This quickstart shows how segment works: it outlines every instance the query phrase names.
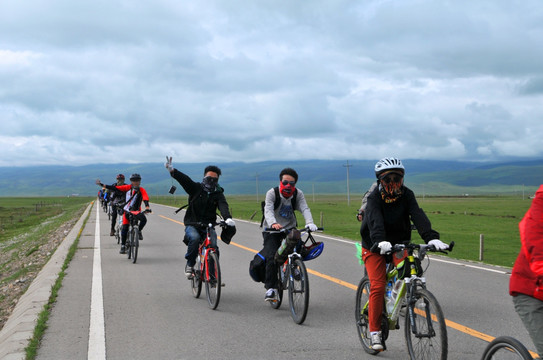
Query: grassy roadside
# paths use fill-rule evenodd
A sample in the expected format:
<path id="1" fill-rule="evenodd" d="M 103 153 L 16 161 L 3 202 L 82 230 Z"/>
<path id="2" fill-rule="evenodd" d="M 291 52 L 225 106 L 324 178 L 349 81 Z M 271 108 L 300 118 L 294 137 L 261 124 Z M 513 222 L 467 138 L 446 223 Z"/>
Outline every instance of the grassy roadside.
<path id="1" fill-rule="evenodd" d="M 38 348 L 47 327 L 47 322 L 49 318 L 51 308 L 56 301 L 61 286 L 66 273 L 65 272 L 74 255 L 77 250 L 81 234 L 90 216 L 93 207 L 91 207 L 76 238 L 70 248 L 66 258 L 56 281 L 52 288 L 51 294 L 47 304 L 44 305 L 43 309 L 40 313 L 37 322 L 33 335 L 29 342 L 28 346 L 25 348 L 26 360 L 32 360 L 36 358 Z"/>
<path id="2" fill-rule="evenodd" d="M 419 206 L 423 208 L 432 223 L 433 228 L 440 232 L 442 240 L 446 242 L 455 241 L 456 246 L 450 256 L 455 258 L 478 261 L 480 234 L 484 234 L 485 243 L 484 262 L 490 264 L 511 267 L 517 257 L 520 247 L 518 224 L 531 204 L 531 200 L 512 196 L 490 196 L 488 197 L 432 197 L 418 198 Z M 314 198 L 310 195 L 306 195 L 315 223 L 324 226 L 326 234 L 337 236 L 356 241 L 360 240 L 359 229 L 361 224 L 354 218 L 361 203 L 361 195 L 352 195 L 349 205 L 345 195 L 318 195 Z M 234 217 L 247 220 L 260 221 L 261 217 L 260 202 L 253 196 L 226 196 Z M 150 199 L 154 202 L 178 207 L 187 203 L 187 196 L 158 196 Z M 422 242 L 417 233 L 413 233 L 414 242 Z M 303 219 L 298 215 L 299 224 L 303 224 Z M 259 200 L 263 200 L 262 195 Z"/>
<path id="3" fill-rule="evenodd" d="M 3 326 L 21 295 L 25 292 L 32 281 L 82 214 L 91 199 L 87 198 L 0 198 L 0 328 Z"/>

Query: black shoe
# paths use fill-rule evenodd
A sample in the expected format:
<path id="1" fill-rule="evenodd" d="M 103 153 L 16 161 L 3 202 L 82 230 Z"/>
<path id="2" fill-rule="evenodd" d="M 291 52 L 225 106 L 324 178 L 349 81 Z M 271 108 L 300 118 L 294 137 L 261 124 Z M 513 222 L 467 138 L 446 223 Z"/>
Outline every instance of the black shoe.
<path id="1" fill-rule="evenodd" d="M 113 228 L 110 232 L 110 236 L 115 236 L 115 231 Z"/>
<path id="2" fill-rule="evenodd" d="M 139 240 L 142 241 L 143 240 L 143 236 L 141 231 L 139 231 Z"/>
<path id="3" fill-rule="evenodd" d="M 121 245 L 121 248 L 119 253 L 122 254 L 126 254 L 126 249 L 125 245 Z"/>

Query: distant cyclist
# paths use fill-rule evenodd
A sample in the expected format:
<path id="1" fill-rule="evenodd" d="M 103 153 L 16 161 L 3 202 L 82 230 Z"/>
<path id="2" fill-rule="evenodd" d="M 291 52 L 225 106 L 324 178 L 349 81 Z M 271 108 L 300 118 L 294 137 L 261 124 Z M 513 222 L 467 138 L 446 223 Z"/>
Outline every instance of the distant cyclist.
<path id="1" fill-rule="evenodd" d="M 123 224 L 121 232 L 121 245 L 120 254 L 126 254 L 126 243 L 129 227 L 129 223 L 126 212 L 140 210 L 142 202 L 145 203 L 145 209 L 150 210 L 148 194 L 144 188 L 140 186 L 141 182 L 141 174 L 133 173 L 130 178 L 131 184 L 123 185 L 103 185 L 100 180 L 96 180 L 97 184 L 111 190 L 117 190 L 123 192 L 125 195 L 126 204 L 123 209 L 124 210 L 123 219 Z M 146 217 L 144 213 L 141 213 L 136 216 L 139 221 L 140 236 L 140 240 L 143 240 L 142 232 L 147 222 Z"/>
<path id="2" fill-rule="evenodd" d="M 174 168 L 172 164 L 172 157 L 167 158 L 165 165 L 173 178 L 177 180 L 189 196 L 188 201 L 188 206 L 184 217 L 185 229 L 185 235 L 184 239 L 187 244 L 185 275 L 188 277 L 192 276 L 200 242 L 206 237 L 206 230 L 190 224 L 201 223 L 206 224 L 210 223 L 215 224 L 218 210 L 228 226 L 235 227 L 235 223 L 229 211 L 229 207 L 224 194 L 224 190 L 218 183 L 222 171 L 217 166 L 211 165 L 207 166 L 204 170 L 204 176 L 202 182 L 195 182 L 189 176 Z M 212 229 L 211 238 L 212 245 L 218 249 L 216 232 Z"/>
<path id="3" fill-rule="evenodd" d="M 293 168 L 285 168 L 280 172 L 279 177 L 280 182 L 278 187 L 270 189 L 266 194 L 264 209 L 264 228 L 272 228 L 276 230 L 295 228 L 297 224 L 294 212 L 296 210 L 302 213 L 305 220 L 305 225 L 312 231 L 316 231 L 317 227 L 314 223 L 311 213 L 302 191 L 296 188 L 296 184 L 298 180 L 298 174 Z M 283 234 L 277 233 L 263 232 L 264 247 L 261 253 L 265 257 L 266 263 L 266 267 L 265 286 L 266 290 L 265 301 L 274 301 L 278 299 L 277 282 L 277 264 L 275 260 L 275 255 L 283 239 Z"/>
<path id="4" fill-rule="evenodd" d="M 516 311 L 520 317 L 529 333 L 540 357 L 543 358 L 543 185 L 541 185 L 537 191 L 530 208 L 525 215 L 519 225 L 521 244 L 521 250 L 515 262 L 510 279 L 510 287 L 509 292 L 513 297 L 513 301 Z"/>
<path id="5" fill-rule="evenodd" d="M 370 187 L 368 191 L 364 194 L 362 201 L 361 206 L 357 214 L 357 219 L 360 223 L 363 219 L 364 215 L 367 204 L 367 201 L 368 197 L 373 191 L 377 186 L 377 182 L 374 182 Z"/>
<path id="6" fill-rule="evenodd" d="M 110 192 L 111 196 L 112 215 L 111 220 L 111 227 L 110 236 L 115 236 L 115 227 L 117 222 L 118 210 L 119 204 L 123 203 L 125 199 L 124 193 L 118 190 L 107 190 Z M 116 178 L 116 183 L 112 186 L 118 186 L 125 185 L 125 176 L 122 174 L 118 174 Z"/>
<path id="7" fill-rule="evenodd" d="M 384 255 L 389 252 L 394 244 L 409 242 L 411 238 L 411 221 L 414 223 L 420 235 L 425 242 L 435 246 L 437 250 L 444 250 L 449 247 L 439 239 L 439 233 L 433 230 L 430 222 L 423 210 L 419 207 L 413 192 L 403 185 L 405 169 L 401 161 L 395 158 L 384 158 L 376 163 L 374 171 L 377 178 L 377 185 L 368 196 L 366 208 L 361 227 L 362 247 L 362 256 L 370 282 L 370 294 L 368 312 L 369 328 L 371 335 L 371 345 L 374 350 L 383 351 L 381 332 L 381 318 L 383 311 L 383 301 L 386 284 L 386 265 L 387 259 Z M 370 250 L 374 244 L 378 244 L 379 253 L 372 253 Z"/>

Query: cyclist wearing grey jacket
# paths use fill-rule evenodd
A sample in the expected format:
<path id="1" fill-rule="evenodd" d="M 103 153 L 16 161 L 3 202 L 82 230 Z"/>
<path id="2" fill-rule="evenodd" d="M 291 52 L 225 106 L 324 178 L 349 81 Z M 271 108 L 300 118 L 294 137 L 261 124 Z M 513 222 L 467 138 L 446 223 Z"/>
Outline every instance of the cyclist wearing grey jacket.
<path id="1" fill-rule="evenodd" d="M 293 228 L 297 225 L 294 211 L 297 210 L 302 213 L 305 220 L 305 226 L 312 231 L 316 231 L 317 227 L 314 223 L 311 213 L 304 196 L 303 192 L 295 187 L 298 179 L 298 174 L 293 168 L 284 168 L 279 175 L 280 183 L 279 188 L 272 188 L 267 193 L 264 208 L 264 228 L 271 228 L 276 230 Z M 264 248 L 261 252 L 266 260 L 266 268 L 265 287 L 267 290 L 265 297 L 265 301 L 273 301 L 277 300 L 277 264 L 275 260 L 275 255 L 282 242 L 283 235 L 279 233 L 275 233 L 263 232 L 264 244 Z M 277 202 L 276 194 L 279 195 L 280 201 Z"/>

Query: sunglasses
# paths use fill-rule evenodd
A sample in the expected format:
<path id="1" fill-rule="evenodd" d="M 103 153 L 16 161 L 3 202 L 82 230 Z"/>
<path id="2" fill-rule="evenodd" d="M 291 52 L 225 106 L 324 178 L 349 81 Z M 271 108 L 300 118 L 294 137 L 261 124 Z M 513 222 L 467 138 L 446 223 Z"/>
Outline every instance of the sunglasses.
<path id="1" fill-rule="evenodd" d="M 216 177 L 211 176 L 208 176 L 204 177 L 205 180 L 209 182 L 218 182 L 218 178 Z"/>
<path id="2" fill-rule="evenodd" d="M 388 175 L 381 179 L 381 181 L 387 184 L 392 183 L 400 183 L 403 178 L 403 176 L 395 174 L 390 174 L 392 175 Z"/>
<path id="3" fill-rule="evenodd" d="M 281 184 L 285 186 L 289 185 L 293 186 L 295 185 L 295 181 L 290 181 L 284 180 L 280 183 L 283 183 Z"/>

